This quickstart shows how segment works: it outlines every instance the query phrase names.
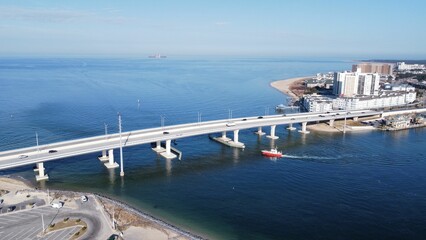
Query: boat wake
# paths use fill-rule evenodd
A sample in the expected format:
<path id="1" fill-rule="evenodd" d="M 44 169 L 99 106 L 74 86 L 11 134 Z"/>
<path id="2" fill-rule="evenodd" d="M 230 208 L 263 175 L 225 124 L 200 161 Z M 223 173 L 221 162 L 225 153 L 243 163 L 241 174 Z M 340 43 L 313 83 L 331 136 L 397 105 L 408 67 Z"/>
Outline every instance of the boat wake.
<path id="1" fill-rule="evenodd" d="M 318 156 L 302 155 L 298 156 L 294 155 L 290 155 L 284 154 L 283 157 L 284 158 L 302 159 L 310 159 L 327 160 L 335 160 L 340 158 L 338 157 L 328 157 Z"/>

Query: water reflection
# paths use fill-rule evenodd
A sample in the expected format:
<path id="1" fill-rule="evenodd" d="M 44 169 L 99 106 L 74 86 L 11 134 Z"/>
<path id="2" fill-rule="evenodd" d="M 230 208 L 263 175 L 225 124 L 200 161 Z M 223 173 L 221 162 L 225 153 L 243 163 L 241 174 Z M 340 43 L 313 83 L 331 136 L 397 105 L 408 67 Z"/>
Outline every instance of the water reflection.
<path id="1" fill-rule="evenodd" d="M 113 185 L 114 185 L 115 179 L 115 169 L 106 169 L 108 170 L 109 180 L 110 184 Z"/>
<path id="2" fill-rule="evenodd" d="M 407 138 L 409 136 L 409 132 L 411 131 L 408 130 L 402 130 L 398 131 L 392 131 L 392 132 L 391 136 L 395 139 L 397 140 L 401 140 Z"/>
<path id="3" fill-rule="evenodd" d="M 240 151 L 243 151 L 238 148 L 232 148 L 233 150 L 233 159 L 235 164 L 237 164 L 239 161 L 240 155 Z"/>
<path id="4" fill-rule="evenodd" d="M 172 166 L 172 162 L 171 164 L 172 159 L 166 159 L 165 163 L 166 169 L 166 175 L 169 176 L 171 175 Z"/>
<path id="5" fill-rule="evenodd" d="M 307 135 L 309 134 L 301 133 L 300 134 L 301 144 L 304 145 L 306 145 Z"/>

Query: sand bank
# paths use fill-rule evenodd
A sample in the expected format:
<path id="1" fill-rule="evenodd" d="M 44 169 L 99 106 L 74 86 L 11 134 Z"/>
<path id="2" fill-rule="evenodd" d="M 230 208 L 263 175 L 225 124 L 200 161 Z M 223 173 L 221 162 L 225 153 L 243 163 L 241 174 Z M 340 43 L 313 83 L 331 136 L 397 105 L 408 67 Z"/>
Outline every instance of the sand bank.
<path id="1" fill-rule="evenodd" d="M 301 91 L 300 87 L 306 79 L 307 80 L 312 78 L 315 76 L 309 76 L 305 77 L 300 77 L 275 81 L 270 83 L 270 87 L 271 86 L 285 94 L 289 95 L 291 97 L 295 100 L 298 100 L 299 98 L 303 93 L 303 91 Z"/>
<path id="2" fill-rule="evenodd" d="M 323 132 L 334 133 L 339 132 L 343 132 L 344 126 L 344 120 L 335 121 L 333 128 L 332 126 L 331 126 L 327 123 L 319 123 L 315 124 L 307 125 L 307 129 L 313 131 Z M 356 122 L 352 120 L 347 120 L 346 127 L 346 132 L 354 132 L 365 131 L 376 130 L 378 129 L 372 126 L 361 124 L 360 122 Z"/>

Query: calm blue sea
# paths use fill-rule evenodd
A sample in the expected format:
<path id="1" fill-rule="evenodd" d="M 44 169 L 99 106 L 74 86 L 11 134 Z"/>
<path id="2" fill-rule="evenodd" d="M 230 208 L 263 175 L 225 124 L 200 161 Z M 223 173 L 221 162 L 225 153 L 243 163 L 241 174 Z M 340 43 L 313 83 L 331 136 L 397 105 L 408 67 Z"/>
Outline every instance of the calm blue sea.
<path id="1" fill-rule="evenodd" d="M 183 160 L 168 160 L 158 157 L 147 144 L 124 149 L 124 179 L 119 177 L 119 169 L 107 170 L 94 154 L 70 158 L 44 164 L 51 179 L 41 187 L 99 192 L 113 196 L 171 223 L 213 239 L 426 239 L 426 129 L 421 129 L 393 132 L 369 132 L 340 134 L 316 133 L 305 135 L 285 130 L 285 125 L 277 128 L 279 139 L 274 141 L 253 134 L 253 129 L 240 131 L 240 140 L 246 144 L 246 150 L 232 149 L 209 140 L 206 135 L 178 140 L 176 147 L 183 151 Z M 197 121 L 199 112 L 204 120 L 227 118 L 230 109 L 234 117 L 273 114 L 275 105 L 286 102 L 285 96 L 269 86 L 270 81 L 325 72 L 350 69 L 352 62 L 341 60 L 262 58 L 171 58 L 164 59 L 0 58 L 0 151 L 36 145 L 35 132 L 39 134 L 40 144 L 103 134 L 106 123 L 109 132 L 118 132 L 117 112 L 122 114 L 124 131 L 160 126 L 160 117 L 164 116 L 166 125 Z M 260 149 L 277 146 L 289 156 L 273 161 L 260 155 Z M 20 175 L 34 181 L 32 166 L 1 172 Z"/>

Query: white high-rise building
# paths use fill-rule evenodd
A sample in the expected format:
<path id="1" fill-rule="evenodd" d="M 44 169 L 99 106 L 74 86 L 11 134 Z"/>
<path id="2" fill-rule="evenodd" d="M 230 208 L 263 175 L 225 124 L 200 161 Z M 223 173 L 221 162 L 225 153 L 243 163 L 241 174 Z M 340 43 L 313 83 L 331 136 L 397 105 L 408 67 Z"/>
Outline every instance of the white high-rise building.
<path id="1" fill-rule="evenodd" d="M 352 97 L 352 96 L 356 95 L 358 87 L 358 83 L 356 73 L 354 72 L 350 72 L 344 71 L 346 72 L 336 72 L 334 76 L 333 91 L 334 94 L 338 96 Z"/>
<path id="2" fill-rule="evenodd" d="M 357 72 L 337 72 L 334 74 L 333 93 L 338 96 L 343 97 L 352 97 L 358 95 L 378 95 L 380 76 L 379 74 L 360 73 L 359 68 Z"/>

